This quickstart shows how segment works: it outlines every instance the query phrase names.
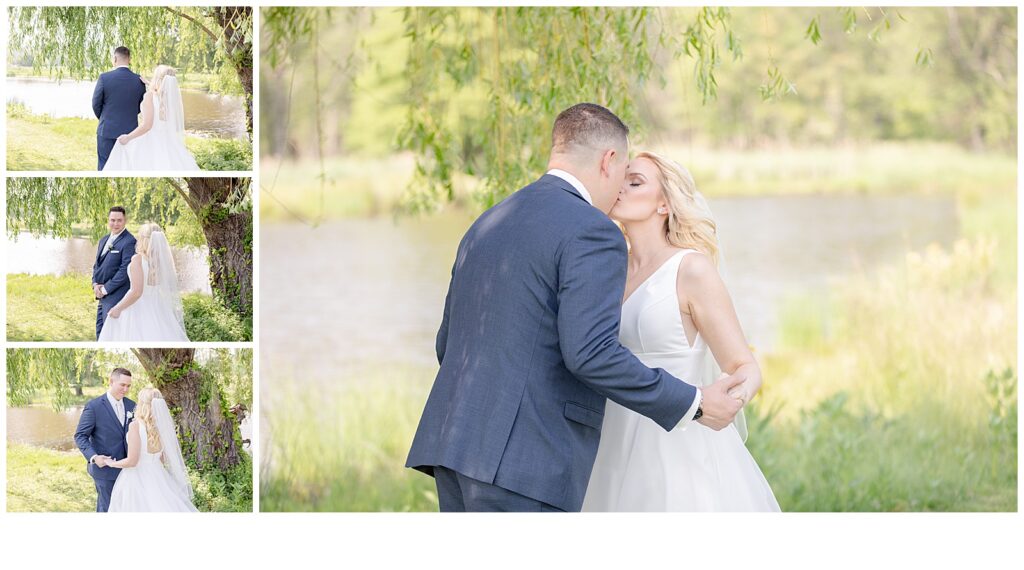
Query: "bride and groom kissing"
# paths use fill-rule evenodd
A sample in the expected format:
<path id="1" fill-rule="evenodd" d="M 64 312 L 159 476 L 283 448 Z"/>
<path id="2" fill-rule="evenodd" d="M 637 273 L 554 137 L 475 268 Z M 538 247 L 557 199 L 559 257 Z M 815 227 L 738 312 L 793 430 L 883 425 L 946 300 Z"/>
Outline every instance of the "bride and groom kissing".
<path id="1" fill-rule="evenodd" d="M 96 83 L 92 99 L 93 110 L 99 121 L 97 132 L 98 171 L 196 171 L 200 169 L 185 145 L 184 112 L 175 68 L 165 65 L 157 65 L 150 80 L 146 80 L 130 69 L 131 55 L 128 48 L 121 46 L 114 49 L 113 70 L 101 74 Z M 139 124 L 140 111 L 143 120 Z"/>
<path id="2" fill-rule="evenodd" d="M 479 216 L 459 243 L 435 347 L 440 366 L 405 464 L 435 477 L 440 511 L 776 511 L 780 509 L 764 476 L 747 450 L 735 419 L 761 386 L 761 376 L 716 265 L 720 257 L 715 220 L 687 169 L 654 153 L 642 152 L 629 161 L 628 127 L 607 108 L 585 102 L 564 110 L 554 122 L 548 173 Z"/>
<path id="3" fill-rule="evenodd" d="M 108 213 L 108 228 L 110 232 L 100 240 L 93 268 L 92 285 L 97 304 L 96 336 L 98 341 L 174 341 L 185 342 L 189 341 L 184 325 L 184 314 L 172 252 L 165 234 L 157 223 L 142 224 L 137 238 L 126 229 L 127 217 L 126 210 L 120 206 L 113 206 Z"/>
<path id="4" fill-rule="evenodd" d="M 169 409 L 159 390 L 149 387 L 141 389 L 138 404 L 126 397 L 133 383 L 130 370 L 119 367 L 112 370 L 108 392 L 86 403 L 73 438 L 87 461 L 87 471 L 93 479 L 97 493 L 96 512 L 197 512 L 192 502 L 193 493 Z"/>

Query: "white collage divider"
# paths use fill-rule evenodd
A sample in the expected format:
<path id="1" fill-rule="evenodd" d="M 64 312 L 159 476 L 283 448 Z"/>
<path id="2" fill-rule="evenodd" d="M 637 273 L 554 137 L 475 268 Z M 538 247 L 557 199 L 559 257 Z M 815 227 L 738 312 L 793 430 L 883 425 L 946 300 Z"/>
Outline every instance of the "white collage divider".
<path id="1" fill-rule="evenodd" d="M 260 221 L 259 7 L 279 5 L 335 6 L 472 5 L 505 6 L 503 2 L 332 2 L 310 1 L 242 3 L 255 6 L 253 172 L 209 174 L 213 176 L 253 176 L 254 324 L 252 343 L 233 343 L 253 350 L 253 438 L 254 514 L 156 515 L 34 514 L 6 513 L 6 452 L 0 456 L 0 567 L 20 569 L 74 564 L 87 567 L 200 568 L 219 566 L 270 568 L 377 568 L 404 565 L 433 568 L 519 568 L 578 567 L 658 569 L 663 568 L 896 568 L 1014 568 L 1024 562 L 1024 518 L 1021 513 L 807 514 L 694 514 L 444 515 L 428 513 L 259 513 L 260 355 Z M 4 157 L 2 205 L 6 213 L 6 182 L 9 176 L 97 176 L 101 173 L 53 172 L 9 173 L 6 168 L 6 112 L 0 120 L 0 152 Z M 93 347 L 94 343 L 8 343 L 4 334 L 0 373 L 6 380 L 6 349 L 22 347 Z M 151 5 L 153 1 L 131 0 L 123 2 L 58 2 L 43 0 L 41 5 Z M 2 19 L 0 67 L 7 68 L 8 13 L 5 1 Z M 0 294 L 0 313 L 6 326 L 6 286 Z M 0 435 L 6 443 L 6 419 L 0 423 Z M 210 5 L 192 0 L 174 5 Z M 6 276 L 7 253 L 5 244 L 2 260 Z M 587 5 L 593 2 L 558 3 L 562 5 Z M 1018 332 L 1018 355 L 1024 342 Z M 1024 485 L 1018 477 L 1019 497 Z M 738 5 L 763 5 L 747 1 Z"/>

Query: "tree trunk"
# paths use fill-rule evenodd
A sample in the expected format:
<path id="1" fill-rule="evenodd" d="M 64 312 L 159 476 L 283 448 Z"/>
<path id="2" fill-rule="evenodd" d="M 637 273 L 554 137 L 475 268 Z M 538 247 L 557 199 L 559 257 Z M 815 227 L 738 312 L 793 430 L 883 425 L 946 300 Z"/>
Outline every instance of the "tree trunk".
<path id="1" fill-rule="evenodd" d="M 253 314 L 252 299 L 253 282 L 252 229 L 252 212 L 250 208 L 239 209 L 234 205 L 246 196 L 248 181 L 238 178 L 185 178 L 189 192 L 184 198 L 198 218 L 208 245 L 210 254 L 211 287 L 222 304 L 230 309 L 246 321 L 251 319 Z"/>
<path id="2" fill-rule="evenodd" d="M 203 372 L 194 361 L 194 349 L 132 349 L 163 396 L 171 410 L 178 428 L 182 451 L 186 458 L 191 458 L 199 469 L 215 467 L 223 471 L 238 465 L 240 461 L 240 453 L 234 437 L 237 427 L 230 415 L 224 413 L 220 389 L 212 379 L 205 377 Z"/>
<path id="3" fill-rule="evenodd" d="M 224 43 L 235 71 L 246 94 L 245 105 L 247 128 L 251 141 L 253 134 L 253 67 L 252 36 L 255 32 L 252 28 L 253 24 L 251 7 L 223 7 L 214 9 L 214 17 L 224 34 Z"/>

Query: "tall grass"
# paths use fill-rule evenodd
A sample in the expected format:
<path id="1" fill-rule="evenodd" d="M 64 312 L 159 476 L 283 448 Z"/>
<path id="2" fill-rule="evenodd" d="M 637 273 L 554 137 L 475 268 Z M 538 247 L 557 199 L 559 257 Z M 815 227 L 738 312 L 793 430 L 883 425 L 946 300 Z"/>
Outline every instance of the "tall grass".
<path id="1" fill-rule="evenodd" d="M 764 357 L 765 387 L 748 409 L 749 445 L 785 511 L 930 511 L 1015 510 L 1017 481 L 1016 319 L 1016 299 L 1004 288 L 994 286 L 994 243 L 982 239 L 957 242 L 950 252 L 936 247 L 908 255 L 904 265 L 851 279 L 825 300 L 795 299 L 782 316 L 782 332 L 777 352 Z M 282 382 L 265 385 L 264 424 L 269 431 L 262 469 L 262 510 L 389 511 L 437 509 L 431 478 L 402 467 L 433 375 L 431 369 L 394 374 L 341 379 L 345 388 L 329 390 Z"/>
<path id="2" fill-rule="evenodd" d="M 875 276 L 861 276 L 838 288 L 827 303 L 795 303 L 783 314 L 781 340 L 775 352 L 763 359 L 766 381 L 760 400 L 751 405 L 752 427 L 748 445 L 763 468 L 782 505 L 789 510 L 1016 510 L 1016 299 L 993 284 L 995 251 L 991 240 L 958 241 L 950 252 L 933 245 L 922 254 L 909 253 L 903 266 L 887 269 Z"/>
<path id="3" fill-rule="evenodd" d="M 273 382 L 264 385 L 263 422 L 266 438 L 262 451 L 260 505 L 262 511 L 420 511 L 437 509 L 437 501 L 432 478 L 403 466 L 430 384 L 430 371 L 406 370 L 392 374 L 379 374 L 362 378 L 370 387 L 305 387 L 292 382 Z"/>

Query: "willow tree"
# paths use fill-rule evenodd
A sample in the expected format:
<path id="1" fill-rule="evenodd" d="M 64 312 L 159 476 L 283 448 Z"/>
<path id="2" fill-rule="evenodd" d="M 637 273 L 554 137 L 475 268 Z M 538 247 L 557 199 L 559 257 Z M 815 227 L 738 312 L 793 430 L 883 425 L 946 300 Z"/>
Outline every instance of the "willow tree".
<path id="1" fill-rule="evenodd" d="M 457 179 L 464 175 L 480 181 L 475 195 L 486 208 L 535 177 L 544 168 L 550 149 L 550 126 L 558 111 L 584 100 L 609 106 L 642 136 L 644 88 L 651 81 L 663 81 L 666 62 L 685 61 L 692 63 L 692 80 L 705 104 L 717 96 L 720 67 L 743 57 L 743 46 L 729 8 L 709 7 L 682 9 L 639 7 L 543 7 L 455 8 L 401 7 L 404 30 L 399 41 L 408 42 L 402 79 L 408 83 L 405 97 L 398 103 L 406 113 L 394 149 L 410 151 L 416 156 L 414 173 L 404 205 L 415 212 L 435 209 L 455 199 Z M 270 7 L 262 9 L 263 57 L 272 70 L 281 67 L 310 69 L 317 99 L 301 112 L 315 114 L 317 149 L 322 161 L 324 145 L 323 112 L 331 103 L 319 98 L 321 77 L 354 76 L 351 60 L 320 50 L 320 36 L 339 11 L 349 17 L 357 10 Z M 787 32 L 815 46 L 822 36 L 821 20 L 840 19 L 847 35 L 864 28 L 869 36 L 877 39 L 900 20 L 898 12 L 875 8 L 839 8 L 810 13 L 808 22 Z M 748 86 L 767 102 L 797 93 L 783 56 L 773 57 Z M 365 65 L 374 65 L 372 53 Z"/>
<path id="2" fill-rule="evenodd" d="M 216 381 L 195 359 L 195 349 L 132 348 L 132 350 L 156 388 L 160 389 L 174 415 L 182 442 L 183 453 L 189 455 L 200 469 L 211 466 L 226 470 L 240 463 L 241 445 L 236 423 Z"/>
<path id="3" fill-rule="evenodd" d="M 250 193 L 250 178 L 171 178 L 13 178 L 8 180 L 7 197 L 7 232 L 15 240 L 19 232 L 27 231 L 37 236 L 48 235 L 60 238 L 71 238 L 74 227 L 83 225 L 90 238 L 97 240 L 107 232 L 106 219 L 110 206 L 121 205 L 128 209 L 130 218 L 139 221 L 152 221 L 174 228 L 173 240 L 179 245 L 207 245 L 209 250 L 211 288 L 217 301 L 251 325 L 252 317 L 253 258 L 252 245 L 252 205 Z"/>
<path id="4" fill-rule="evenodd" d="M 73 400 L 70 389 L 80 376 L 89 374 L 107 377 L 113 366 L 123 366 L 134 372 L 133 394 L 146 385 L 152 385 L 160 390 L 168 404 L 177 427 L 183 453 L 188 461 L 199 470 L 216 469 L 225 472 L 241 462 L 241 445 L 237 418 L 229 410 L 230 405 L 216 376 L 196 359 L 196 349 L 131 349 L 131 353 L 77 349 L 7 349 L 7 396 L 9 405 L 25 405 L 31 401 L 31 396 L 41 392 L 48 394 L 55 410 L 63 410 L 70 406 Z M 232 357 L 250 365 L 247 377 L 251 383 L 251 359 L 235 351 Z M 135 368 L 140 364 L 145 374 Z"/>
<path id="5" fill-rule="evenodd" d="M 67 349 L 37 348 L 30 351 L 25 349 L 9 349 L 7 365 L 7 406 L 23 406 L 31 404 L 42 393 L 47 394 L 52 407 L 56 410 L 62 410 L 71 406 L 82 393 L 83 386 L 94 382 L 101 377 L 96 368 L 96 351 L 84 349 Z"/>
<path id="6" fill-rule="evenodd" d="M 132 53 L 133 67 L 144 74 L 158 64 L 169 64 L 185 71 L 208 72 L 230 77 L 229 81 L 219 81 L 213 86 L 222 92 L 244 96 L 248 132 L 251 138 L 253 130 L 252 109 L 253 85 L 253 16 L 251 7 L 87 6 L 10 7 L 10 52 L 12 61 L 29 61 L 36 72 L 45 71 L 58 78 L 66 76 L 78 79 L 93 79 L 110 68 L 113 49 L 119 45 L 128 46 Z"/>

